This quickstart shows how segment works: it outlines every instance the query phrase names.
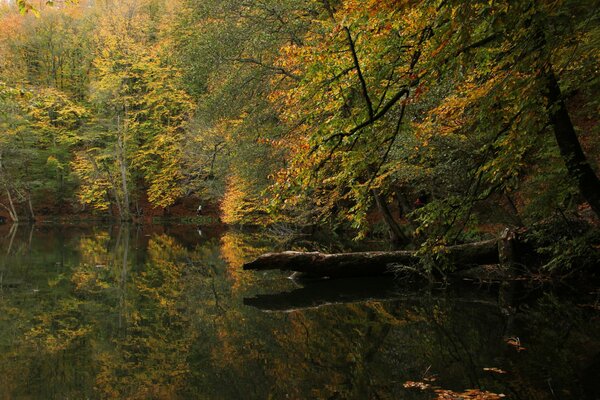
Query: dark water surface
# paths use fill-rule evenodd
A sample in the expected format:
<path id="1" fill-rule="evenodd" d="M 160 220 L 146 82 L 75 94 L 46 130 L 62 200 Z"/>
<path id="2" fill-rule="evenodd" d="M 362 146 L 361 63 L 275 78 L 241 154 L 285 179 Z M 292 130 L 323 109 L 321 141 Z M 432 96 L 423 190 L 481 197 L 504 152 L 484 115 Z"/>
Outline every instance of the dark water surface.
<path id="1" fill-rule="evenodd" d="M 241 264 L 264 252 L 284 248 L 339 250 L 336 244 L 283 243 L 251 233 L 198 231 L 195 227 L 20 227 L 16 229 L 5 226 L 0 231 L 0 399 L 432 399 L 464 393 L 462 398 L 501 398 L 492 392 L 513 399 L 600 399 L 600 317 L 598 293 L 579 296 L 488 285 L 454 285 L 446 289 L 398 286 L 384 280 L 365 279 L 297 284 L 281 273 L 242 272 Z M 404 387 L 431 385 L 429 390 Z"/>

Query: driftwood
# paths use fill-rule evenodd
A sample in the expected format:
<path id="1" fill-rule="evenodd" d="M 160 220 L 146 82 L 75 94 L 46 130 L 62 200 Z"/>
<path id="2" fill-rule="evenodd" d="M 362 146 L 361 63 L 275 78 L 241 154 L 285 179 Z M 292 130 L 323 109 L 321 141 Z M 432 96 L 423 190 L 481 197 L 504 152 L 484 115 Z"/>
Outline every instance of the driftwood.
<path id="1" fill-rule="evenodd" d="M 383 251 L 331 254 L 315 252 L 300 252 L 289 251 L 280 253 L 270 253 L 262 255 L 255 260 L 244 265 L 245 270 L 275 270 L 294 271 L 308 277 L 328 277 L 333 278 L 367 276 L 376 276 L 390 274 L 394 274 L 396 269 L 391 267 L 400 265 L 409 267 L 417 264 L 420 260 L 415 251 Z M 449 262 L 456 266 L 455 270 L 465 269 L 476 265 L 499 264 L 499 239 L 447 247 L 445 254 Z M 500 243 L 504 243 L 501 238 Z"/>

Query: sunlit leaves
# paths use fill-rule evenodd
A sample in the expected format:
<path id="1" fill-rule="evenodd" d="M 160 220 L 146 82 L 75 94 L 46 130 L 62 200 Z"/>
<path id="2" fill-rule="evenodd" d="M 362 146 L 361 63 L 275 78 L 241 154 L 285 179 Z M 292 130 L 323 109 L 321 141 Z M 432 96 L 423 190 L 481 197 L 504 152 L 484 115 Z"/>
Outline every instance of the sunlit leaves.
<path id="1" fill-rule="evenodd" d="M 35 7 L 30 0 L 16 0 L 16 2 L 20 12 L 23 14 L 29 13 L 30 12 L 39 17 L 40 15 L 38 8 Z M 45 4 L 49 6 L 53 6 L 56 2 L 53 0 L 45 0 Z M 65 0 L 66 3 L 77 3 L 79 0 Z"/>
<path id="2" fill-rule="evenodd" d="M 118 182 L 114 181 L 110 168 L 111 159 L 98 153 L 97 149 L 90 149 L 76 154 L 71 166 L 81 181 L 78 193 L 78 196 L 81 203 L 90 205 L 94 208 L 103 211 L 109 210 L 111 204 L 110 197 L 115 194 L 110 192 L 118 186 Z"/>
<path id="3" fill-rule="evenodd" d="M 32 121 L 31 126 L 42 136 L 42 140 L 49 146 L 60 144 L 65 145 L 74 145 L 78 143 L 79 139 L 79 129 L 84 123 L 86 118 L 89 117 L 89 111 L 84 107 L 74 102 L 65 94 L 55 89 L 48 88 L 40 90 L 33 95 L 28 105 L 28 109 L 29 115 Z"/>
<path id="4" fill-rule="evenodd" d="M 372 2 L 365 6 L 364 2 L 344 1 L 337 8 L 326 11 L 306 36 L 304 46 L 289 45 L 284 48 L 278 64 L 303 74 L 302 82 L 273 93 L 271 99 L 275 107 L 281 110 L 281 118 L 295 127 L 288 141 L 288 150 L 291 160 L 287 168 L 287 183 L 292 185 L 285 198 L 292 199 L 304 193 L 315 211 L 321 209 L 321 217 L 328 218 L 338 213 L 343 214 L 359 232 L 365 233 L 367 212 L 373 204 L 371 194 L 373 190 L 388 192 L 410 153 L 410 124 L 404 120 L 405 109 L 413 102 L 409 90 L 423 71 L 419 61 L 428 43 L 423 39 L 427 21 L 421 17 L 424 10 L 395 2 Z M 325 207 L 315 206 L 315 202 L 329 205 Z M 280 190 L 277 182 L 273 192 Z M 414 93 L 423 92 L 417 88 Z"/>
<path id="5" fill-rule="evenodd" d="M 137 4 L 126 4 L 110 13 L 103 19 L 97 40 L 100 48 L 94 62 L 96 69 L 92 99 L 98 108 L 100 118 L 108 119 L 113 138 L 112 142 L 106 143 L 103 151 L 107 156 L 114 151 L 113 165 L 108 167 L 108 177 L 119 177 L 119 170 L 127 169 L 129 185 L 132 193 L 136 192 L 136 179 L 143 178 L 141 190 L 145 191 L 150 203 L 157 207 L 168 207 L 183 195 L 182 183 L 183 177 L 181 161 L 184 129 L 193 108 L 191 100 L 180 87 L 180 73 L 161 60 L 161 56 L 169 53 L 161 42 L 153 42 L 150 33 L 153 28 L 150 16 L 142 11 Z M 123 190 L 123 185 L 115 181 L 112 185 L 112 196 Z M 89 191 L 84 197 L 90 198 L 103 192 Z M 98 206 L 105 207 L 99 198 Z M 128 197 L 121 193 L 123 199 Z"/>

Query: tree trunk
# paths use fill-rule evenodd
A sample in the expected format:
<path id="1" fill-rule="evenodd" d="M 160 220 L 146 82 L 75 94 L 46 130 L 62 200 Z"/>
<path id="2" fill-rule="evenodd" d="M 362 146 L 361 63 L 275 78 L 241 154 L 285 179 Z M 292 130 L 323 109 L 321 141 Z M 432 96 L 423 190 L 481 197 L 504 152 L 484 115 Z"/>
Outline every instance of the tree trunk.
<path id="1" fill-rule="evenodd" d="M 417 264 L 420 259 L 415 251 L 384 251 L 334 254 L 327 254 L 315 252 L 309 253 L 289 251 L 287 252 L 266 254 L 243 266 L 244 270 L 266 270 L 275 269 L 300 272 L 303 276 L 339 278 L 343 277 L 376 276 L 395 273 L 393 266 L 397 265 L 412 266 Z M 449 261 L 457 266 L 457 270 L 475 265 L 492 264 L 497 264 L 499 260 L 498 253 L 498 241 L 494 239 L 487 241 L 448 247 L 445 254 Z"/>
<path id="2" fill-rule="evenodd" d="M 116 182 L 109 170 L 107 170 L 106 173 L 109 177 L 110 186 L 110 190 L 116 204 L 117 209 L 119 216 L 123 215 L 123 208 L 121 204 L 118 191 L 118 187 Z M 102 174 L 93 156 L 86 154 L 87 158 L 91 164 L 94 170 L 96 179 L 100 179 Z M 111 205 L 110 210 L 112 210 L 113 201 L 107 193 L 107 199 Z"/>
<path id="3" fill-rule="evenodd" d="M 28 206 L 30 214 L 30 221 L 34 222 L 35 220 L 35 215 L 32 204 L 31 197 L 31 193 L 28 192 L 27 194 L 27 198 Z"/>
<path id="4" fill-rule="evenodd" d="M 394 218 L 385 199 L 380 195 L 373 191 L 373 195 L 377 206 L 382 215 L 385 222 L 389 229 L 390 237 L 391 242 L 395 245 L 405 244 L 410 242 L 409 238 L 406 236 L 397 222 Z"/>
<path id="5" fill-rule="evenodd" d="M 10 189 L 6 189 L 7 196 L 9 203 L 10 209 L 8 210 L 10 216 L 14 223 L 18 223 L 19 221 L 18 215 L 16 210 L 14 204 L 11 193 L 10 194 Z"/>
<path id="6" fill-rule="evenodd" d="M 413 210 L 410 203 L 400 187 L 396 187 L 394 191 L 396 198 L 398 207 L 400 211 L 400 218 L 406 218 L 409 223 L 413 226 L 413 222 L 408 218 L 408 214 L 410 214 Z"/>
<path id="7" fill-rule="evenodd" d="M 3 164 L 3 153 L 0 149 L 0 177 L 4 184 L 6 190 L 7 196 L 9 203 L 9 207 L 3 204 L 1 204 L 8 212 L 11 219 L 14 223 L 18 223 L 18 215 L 15 208 L 10 192 L 10 188 L 7 181 L 8 180 L 4 173 Z"/>
<path id="8" fill-rule="evenodd" d="M 553 127 L 554 135 L 568 171 L 570 177 L 577 183 L 580 192 L 583 197 L 589 204 L 596 215 L 600 218 L 600 181 L 595 173 L 592 169 L 582 149 L 566 107 L 557 79 L 551 67 L 546 71 L 546 96 L 548 100 L 547 108 L 550 120 Z"/>
<path id="9" fill-rule="evenodd" d="M 515 262 L 517 258 L 516 249 L 516 239 L 517 237 L 516 232 L 508 228 L 506 228 L 498 242 L 498 247 L 499 265 L 502 272 L 508 279 L 514 276 L 514 272 Z"/>
<path id="10" fill-rule="evenodd" d="M 118 119 L 118 138 L 117 149 L 118 153 L 117 155 L 119 163 L 120 172 L 121 176 L 121 181 L 123 193 L 123 201 L 121 217 L 121 221 L 130 221 L 131 219 L 130 202 L 127 181 L 127 166 L 125 160 L 124 138 L 123 137 L 124 133 L 120 127 L 120 119 Z"/>

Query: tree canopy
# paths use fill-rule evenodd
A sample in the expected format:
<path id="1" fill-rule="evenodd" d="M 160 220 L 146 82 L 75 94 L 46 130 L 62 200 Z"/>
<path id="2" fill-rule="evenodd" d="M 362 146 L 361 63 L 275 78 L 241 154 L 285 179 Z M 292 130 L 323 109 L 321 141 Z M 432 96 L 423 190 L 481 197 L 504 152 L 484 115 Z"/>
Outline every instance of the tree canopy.
<path id="1" fill-rule="evenodd" d="M 35 9 L 25 0 L 0 11 L 0 99 L 2 204 L 12 219 L 43 213 L 42 198 L 59 208 L 84 206 L 128 220 L 142 215 L 145 204 L 166 209 L 189 196 L 221 205 L 223 221 L 234 224 L 279 224 L 305 230 L 318 225 L 350 232 L 357 238 L 387 232 L 394 243 L 435 247 L 463 242 L 510 225 L 534 228 L 555 220 L 564 231 L 579 232 L 564 239 L 580 251 L 576 238 L 597 220 L 600 210 L 598 100 L 599 10 L 592 0 L 518 1 L 276 0 L 212 1 L 127 0 L 123 2 L 63 2 Z"/>

